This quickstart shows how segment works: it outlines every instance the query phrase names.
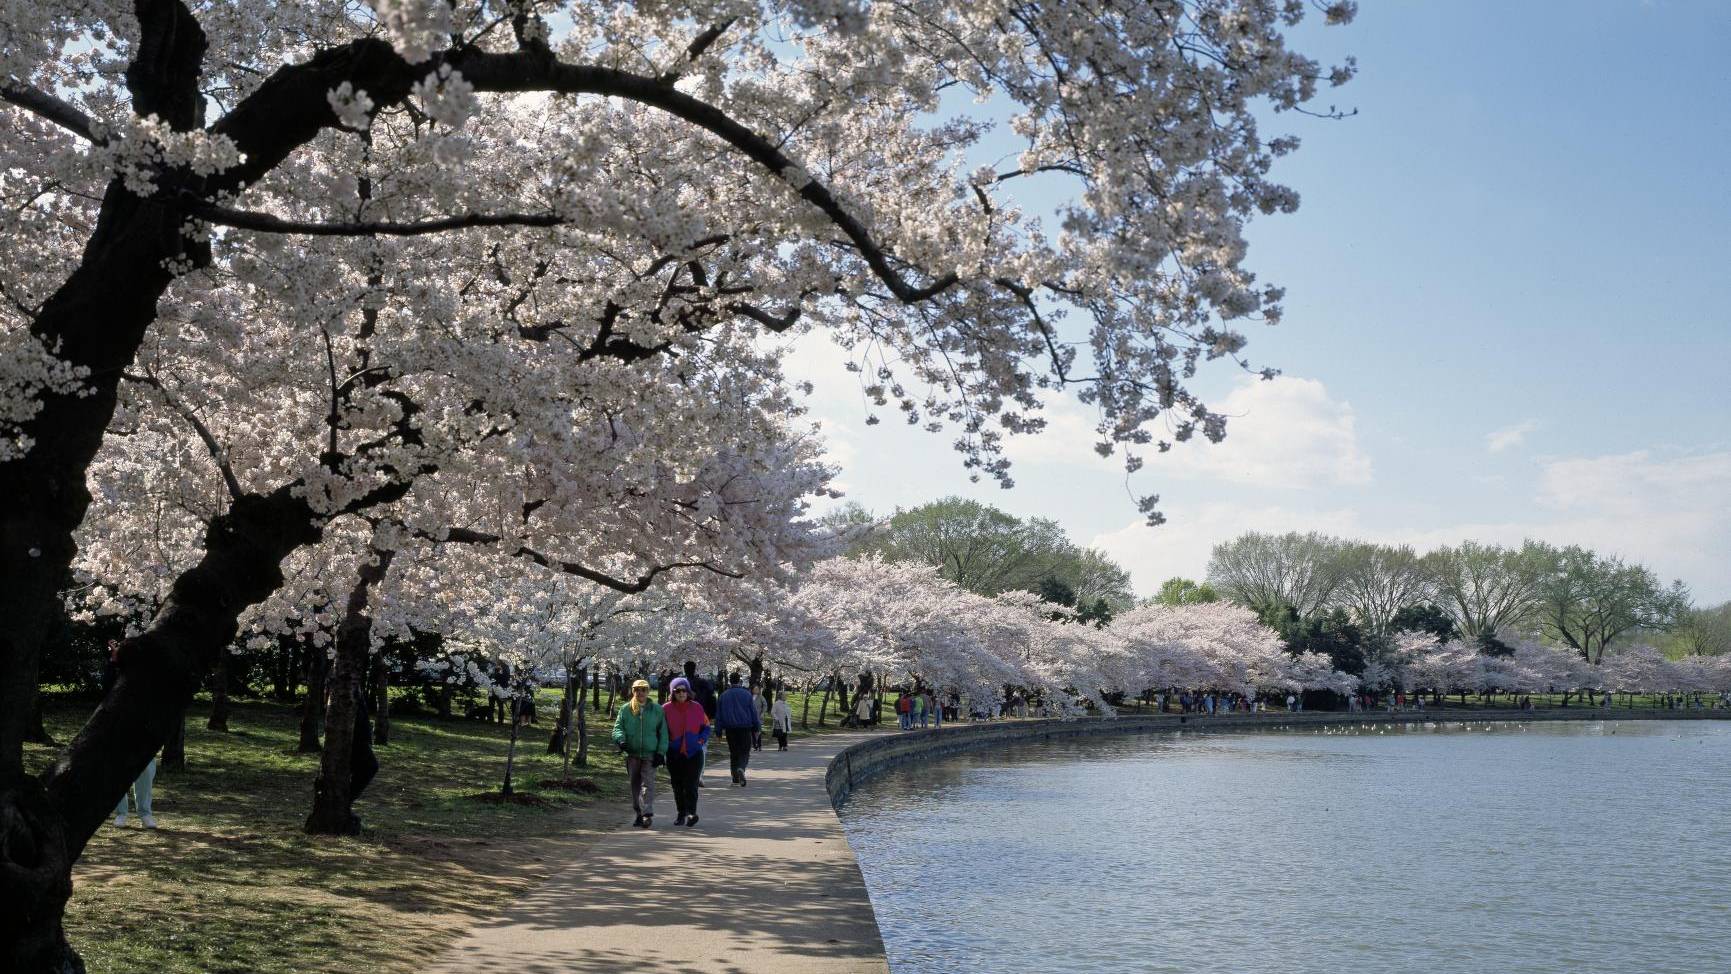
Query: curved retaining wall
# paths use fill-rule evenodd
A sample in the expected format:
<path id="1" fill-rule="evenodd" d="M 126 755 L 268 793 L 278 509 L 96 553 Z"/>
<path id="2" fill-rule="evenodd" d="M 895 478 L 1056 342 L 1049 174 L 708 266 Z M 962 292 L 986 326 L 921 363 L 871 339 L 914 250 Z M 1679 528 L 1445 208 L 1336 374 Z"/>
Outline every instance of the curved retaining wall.
<path id="1" fill-rule="evenodd" d="M 1443 706 L 1424 712 L 1328 712 L 1215 716 L 1166 714 L 1068 720 L 1049 719 L 950 724 L 939 730 L 891 732 L 844 749 L 828 765 L 825 782 L 833 806 L 839 809 L 851 792 L 873 776 L 907 762 L 1013 742 L 1111 734 L 1130 734 L 1179 730 L 1203 732 L 1252 728 L 1270 730 L 1305 726 L 1445 722 L 1604 720 L 1731 720 L 1731 710 L 1635 710 L 1589 707 L 1534 710 L 1452 710 Z"/>

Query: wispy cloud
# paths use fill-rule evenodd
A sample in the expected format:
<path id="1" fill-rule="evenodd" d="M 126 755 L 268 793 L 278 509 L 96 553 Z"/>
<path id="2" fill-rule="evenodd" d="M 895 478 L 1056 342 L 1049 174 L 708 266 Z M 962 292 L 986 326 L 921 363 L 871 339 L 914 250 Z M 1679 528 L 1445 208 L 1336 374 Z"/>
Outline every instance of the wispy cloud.
<path id="1" fill-rule="evenodd" d="M 1537 430 L 1540 424 L 1537 420 L 1529 419 L 1517 424 L 1486 434 L 1486 446 L 1489 452 L 1498 453 L 1521 445 L 1528 434 Z"/>
<path id="2" fill-rule="evenodd" d="M 1359 444 L 1354 410 L 1349 403 L 1334 398 L 1319 380 L 1284 377 L 1269 382 L 1250 378 L 1210 406 L 1229 417 L 1226 440 L 1215 445 L 1198 436 L 1164 454 L 1143 450 L 1150 474 L 1273 488 L 1310 488 L 1328 486 L 1360 486 L 1373 481 L 1372 463 Z M 1049 399 L 1042 413 L 1048 424 L 1041 436 L 1010 438 L 1005 451 L 1013 462 L 1095 466 L 1121 470 L 1122 457 L 1101 458 L 1092 447 L 1099 439 L 1094 416 L 1068 396 Z"/>

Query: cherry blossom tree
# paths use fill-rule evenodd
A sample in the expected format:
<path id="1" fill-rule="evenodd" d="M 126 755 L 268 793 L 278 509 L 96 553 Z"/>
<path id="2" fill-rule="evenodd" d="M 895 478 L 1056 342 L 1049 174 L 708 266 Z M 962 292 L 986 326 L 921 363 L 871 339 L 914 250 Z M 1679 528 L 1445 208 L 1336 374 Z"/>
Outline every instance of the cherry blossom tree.
<path id="1" fill-rule="evenodd" d="M 283 584 L 282 560 L 319 541 L 331 522 L 398 502 L 477 443 L 500 439 L 537 458 L 536 513 L 580 520 L 594 472 L 563 483 L 572 411 L 685 382 L 680 363 L 714 340 L 717 372 L 751 370 L 756 335 L 822 327 L 876 362 L 866 395 L 918 424 L 954 428 L 968 469 L 1009 482 L 1003 435 L 1038 430 L 1038 392 L 1067 384 L 1100 413 L 1100 445 L 1140 467 L 1140 449 L 1226 427 L 1186 386 L 1200 361 L 1243 358 L 1242 320 L 1279 317 L 1279 294 L 1244 269 L 1243 222 L 1298 203 L 1267 171 L 1297 141 L 1261 135 L 1258 109 L 1299 110 L 1352 67 L 1329 70 L 1287 48 L 1281 33 L 1306 15 L 1304 2 L 1065 6 L 709 2 L 680 9 L 498 0 L 191 4 L 178 0 L 31 2 L 0 5 L 0 215 L 0 453 L 0 602 L 10 625 L 0 652 L 0 789 L 9 849 L 41 850 L 0 889 L 0 921 L 23 970 L 76 967 L 57 922 L 71 864 L 114 797 L 161 740 L 246 609 Z M 172 580 L 154 622 L 121 648 L 121 680 L 43 783 L 24 778 L 19 751 L 47 621 L 91 502 L 86 481 L 131 380 L 158 384 L 211 427 L 227 501 L 209 520 L 198 560 Z M 1022 154 L 1005 165 L 967 164 L 992 118 L 951 107 L 950 89 L 1005 96 Z M 302 428 L 246 430 L 234 415 L 272 416 L 288 402 L 330 417 L 321 448 L 308 455 Z M 1074 193 L 1050 229 L 1020 209 L 1017 192 L 1049 179 Z M 632 577 L 571 560 L 569 564 L 630 589 L 671 562 L 654 561 Z M 227 468 L 249 437 L 262 470 L 255 481 Z M 638 444 L 677 436 L 671 420 L 630 429 Z M 1333 2 L 1325 19 L 1349 21 L 1353 4 Z M 1080 343 L 1064 318 L 1087 320 Z"/>
<path id="2" fill-rule="evenodd" d="M 1138 663 L 1137 669 L 1125 677 L 1134 681 L 1120 688 L 1135 691 L 1150 687 L 1193 688 L 1253 695 L 1260 691 L 1317 689 L 1349 694 L 1358 684 L 1354 677 L 1334 670 L 1320 654 L 1306 653 L 1296 657 L 1287 653 L 1278 635 L 1260 621 L 1252 610 L 1232 603 L 1214 602 L 1173 606 L 1154 604 L 1140 607 L 1115 619 L 1110 629 Z"/>

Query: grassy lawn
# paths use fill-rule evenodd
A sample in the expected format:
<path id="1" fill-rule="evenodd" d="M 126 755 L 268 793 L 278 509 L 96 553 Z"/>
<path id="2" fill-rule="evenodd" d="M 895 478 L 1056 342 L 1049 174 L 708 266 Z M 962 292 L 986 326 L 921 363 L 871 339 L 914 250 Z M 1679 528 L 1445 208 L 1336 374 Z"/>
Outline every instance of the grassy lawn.
<path id="1" fill-rule="evenodd" d="M 68 911 L 68 932 L 94 974 L 143 971 L 196 972 L 415 971 L 462 931 L 543 876 L 550 841 L 593 836 L 593 828 L 618 825 L 625 800 L 621 763 L 606 739 L 611 724 L 591 719 L 591 765 L 573 773 L 593 778 L 600 793 L 586 796 L 535 784 L 560 774 L 560 758 L 544 753 L 556 707 L 541 709 L 541 724 L 526 728 L 517 750 L 516 786 L 545 804 L 492 804 L 472 797 L 500 788 L 509 728 L 475 721 L 395 717 L 392 744 L 377 751 L 383 767 L 357 806 L 368 831 L 360 838 L 311 837 L 300 831 L 310 805 L 318 755 L 295 754 L 297 713 L 289 706 L 237 701 L 227 735 L 205 730 L 208 703 L 196 703 L 188 714 L 187 770 L 157 776 L 154 805 L 160 828 L 144 831 L 134 816 L 124 830 L 108 825 L 92 840 L 75 871 L 75 892 Z M 89 702 L 56 700 L 48 707 L 48 729 L 59 741 L 69 739 L 88 712 Z M 39 769 L 49 763 L 53 749 L 28 746 L 26 760 Z"/>

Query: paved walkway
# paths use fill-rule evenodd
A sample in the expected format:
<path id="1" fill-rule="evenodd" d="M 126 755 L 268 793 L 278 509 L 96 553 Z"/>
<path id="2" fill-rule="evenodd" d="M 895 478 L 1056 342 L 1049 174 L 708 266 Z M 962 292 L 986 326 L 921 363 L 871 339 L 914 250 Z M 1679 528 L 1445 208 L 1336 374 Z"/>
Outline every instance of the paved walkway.
<path id="1" fill-rule="evenodd" d="M 629 807 L 621 807 L 621 828 L 571 853 L 569 861 L 548 863 L 554 878 L 512 903 L 502 915 L 471 928 L 429 971 L 438 974 L 493 970 L 527 974 L 645 970 L 699 974 L 883 974 L 888 970 L 876 922 L 857 863 L 830 804 L 824 784 L 824 770 L 836 752 L 870 735 L 842 733 L 794 739 L 788 753 L 778 753 L 766 734 L 766 749 L 753 755 L 747 789 L 729 785 L 725 747 L 712 749 L 696 829 L 673 826 L 673 801 L 664 770 L 659 773 L 654 829 L 631 828 Z"/>

